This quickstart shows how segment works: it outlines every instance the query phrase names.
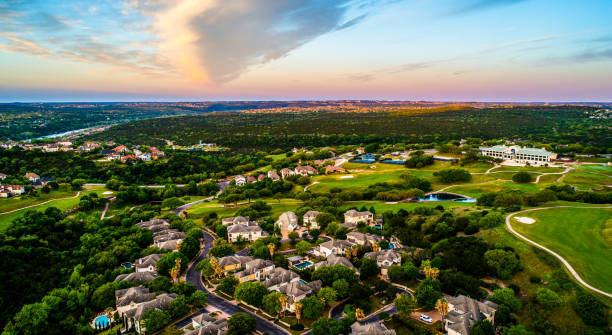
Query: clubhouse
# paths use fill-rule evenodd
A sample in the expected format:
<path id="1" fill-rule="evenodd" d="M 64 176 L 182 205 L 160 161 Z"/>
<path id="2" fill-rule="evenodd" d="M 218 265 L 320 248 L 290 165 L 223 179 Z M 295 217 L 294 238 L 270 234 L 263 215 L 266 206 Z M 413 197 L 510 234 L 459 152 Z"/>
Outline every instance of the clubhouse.
<path id="1" fill-rule="evenodd" d="M 505 161 L 511 161 L 523 165 L 542 166 L 546 166 L 553 160 L 557 158 L 557 153 L 549 152 L 542 148 L 530 148 L 515 146 L 496 145 L 492 147 L 480 147 L 481 155 L 487 156 L 501 159 Z"/>

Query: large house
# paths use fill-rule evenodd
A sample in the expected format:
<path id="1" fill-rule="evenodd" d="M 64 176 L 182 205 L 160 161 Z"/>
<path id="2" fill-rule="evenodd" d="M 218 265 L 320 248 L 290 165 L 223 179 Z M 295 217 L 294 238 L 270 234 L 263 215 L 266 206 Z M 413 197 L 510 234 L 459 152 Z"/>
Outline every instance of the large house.
<path id="1" fill-rule="evenodd" d="M 471 326 L 478 321 L 485 319 L 493 322 L 498 305 L 489 301 L 482 302 L 472 298 L 463 295 L 459 295 L 456 297 L 447 298 L 448 306 L 448 312 L 443 319 L 444 327 L 448 335 L 469 335 Z"/>
<path id="2" fill-rule="evenodd" d="M 225 275 L 232 271 L 236 271 L 244 267 L 245 267 L 246 263 L 250 262 L 254 258 L 250 256 L 245 256 L 231 255 L 229 256 L 222 257 L 217 260 L 217 264 L 222 270 Z"/>
<path id="3" fill-rule="evenodd" d="M 235 277 L 241 282 L 252 281 L 261 281 L 265 279 L 267 275 L 271 273 L 275 268 L 275 266 L 273 262 L 269 260 L 257 259 L 253 259 L 245 264 L 245 270 L 235 273 Z"/>
<path id="4" fill-rule="evenodd" d="M 168 221 L 161 219 L 154 219 L 147 221 L 138 223 L 137 226 L 142 228 L 147 229 L 153 232 L 154 241 L 153 246 L 166 250 L 172 251 L 176 251 L 186 234 L 175 229 L 170 229 Z"/>
<path id="5" fill-rule="evenodd" d="M 267 174 L 268 178 L 272 179 L 275 182 L 280 180 L 280 178 L 278 174 L 275 170 L 271 170 L 267 172 Z"/>
<path id="6" fill-rule="evenodd" d="M 161 259 L 162 255 L 163 254 L 152 254 L 141 258 L 137 259 L 133 265 L 134 269 L 135 267 L 136 272 L 151 272 L 155 271 L 155 269 L 157 262 Z"/>
<path id="7" fill-rule="evenodd" d="M 356 224 L 360 222 L 363 222 L 369 225 L 373 223 L 374 221 L 374 216 L 372 212 L 366 211 L 361 212 L 353 209 L 352 209 L 344 213 L 345 221 L 345 223 L 352 224 Z"/>
<path id="8" fill-rule="evenodd" d="M 297 215 L 293 212 L 289 211 L 281 214 L 275 224 L 275 225 L 279 227 L 283 239 L 288 238 L 289 232 L 295 231 L 299 229 L 299 223 Z"/>
<path id="9" fill-rule="evenodd" d="M 319 227 L 316 220 L 317 215 L 321 213 L 320 212 L 312 210 L 308 210 L 303 216 L 303 224 L 313 229 L 319 228 Z"/>
<path id="10" fill-rule="evenodd" d="M 155 294 L 149 292 L 149 289 L 143 286 L 138 286 L 125 289 L 117 290 L 115 291 L 116 305 L 117 311 L 121 316 L 126 311 L 138 305 L 151 300 L 155 298 Z"/>
<path id="11" fill-rule="evenodd" d="M 387 272 L 390 267 L 396 265 L 401 265 L 401 254 L 391 249 L 383 250 L 373 252 L 369 252 L 363 255 L 366 258 L 371 258 L 376 260 L 377 264 L 381 269 L 381 274 L 387 277 Z"/>
<path id="12" fill-rule="evenodd" d="M 228 226 L 236 224 L 240 224 L 243 225 L 248 226 L 250 222 L 250 218 L 247 216 L 238 216 L 234 217 L 223 218 L 221 223 L 225 226 Z"/>
<path id="13" fill-rule="evenodd" d="M 376 244 L 380 243 L 383 239 L 381 236 L 373 234 L 366 233 L 362 233 L 355 231 L 346 234 L 347 238 L 347 240 L 353 243 L 357 244 L 361 246 L 373 246 L 376 242 Z"/>
<path id="14" fill-rule="evenodd" d="M 353 243 L 343 240 L 336 239 L 332 239 L 328 241 L 320 244 L 320 245 L 313 248 L 312 251 L 315 256 L 322 257 L 328 257 L 331 255 L 345 255 L 347 249 L 349 250 L 353 247 Z"/>
<path id="15" fill-rule="evenodd" d="M 35 173 L 30 173 L 32 172 L 25 174 L 25 178 L 26 178 L 31 182 L 35 182 L 39 180 L 40 178 L 40 176 Z"/>
<path id="16" fill-rule="evenodd" d="M 123 325 L 125 330 L 129 330 L 133 326 L 137 333 L 143 333 L 147 330 L 141 323 L 142 320 L 146 311 L 155 309 L 162 310 L 167 310 L 171 303 L 178 295 L 175 293 L 168 294 L 164 293 L 157 296 L 153 299 L 149 301 L 139 304 L 127 310 L 123 314 Z"/>
<path id="17" fill-rule="evenodd" d="M 307 176 L 317 174 L 317 170 L 311 166 L 297 166 L 294 171 L 295 171 L 295 173 L 303 176 Z"/>
<path id="18" fill-rule="evenodd" d="M 501 159 L 505 161 L 509 161 L 523 165 L 546 166 L 553 160 L 557 159 L 557 154 L 546 150 L 543 148 L 530 148 L 513 145 L 514 146 L 498 145 L 491 147 L 480 147 L 481 155 Z"/>
<path id="19" fill-rule="evenodd" d="M 396 331 L 392 329 L 388 329 L 383 323 L 379 321 L 379 322 L 362 323 L 356 322 L 351 325 L 351 334 L 354 335 L 396 335 Z"/>
<path id="20" fill-rule="evenodd" d="M 246 177 L 242 175 L 238 175 L 234 178 L 236 186 L 241 186 L 245 185 L 246 181 Z"/>
<path id="21" fill-rule="evenodd" d="M 338 256 L 334 254 L 330 254 L 326 259 L 325 261 L 322 261 L 315 264 L 315 270 L 321 267 L 330 266 L 342 265 L 346 267 L 350 268 L 358 272 L 358 269 L 352 264 L 350 260 L 343 256 Z"/>
<path id="22" fill-rule="evenodd" d="M 298 274 L 292 271 L 283 268 L 277 267 L 274 270 L 268 273 L 266 278 L 263 282 L 266 287 L 270 290 L 274 290 L 278 291 L 281 287 L 290 283 L 301 280 Z"/>
<path id="23" fill-rule="evenodd" d="M 192 330 L 186 328 L 183 330 L 185 335 L 219 335 L 226 334 L 228 330 L 228 323 L 226 319 L 222 319 L 216 320 L 214 318 L 207 314 L 202 313 L 192 318 Z"/>
<path id="24" fill-rule="evenodd" d="M 130 281 L 135 283 L 142 284 L 150 282 L 154 280 L 158 273 L 154 272 L 132 272 L 134 273 L 122 274 L 118 275 L 115 280 L 116 281 Z"/>
<path id="25" fill-rule="evenodd" d="M 293 170 L 286 168 L 284 168 L 280 170 L 281 175 L 284 180 L 287 176 L 295 175 L 295 172 Z"/>
<path id="26" fill-rule="evenodd" d="M 320 289 L 322 285 L 322 281 L 318 280 L 305 284 L 298 280 L 290 283 L 279 288 L 278 291 L 286 295 L 287 297 L 287 305 L 286 309 L 291 312 L 295 312 L 295 303 L 309 296 L 317 293 Z"/>
<path id="27" fill-rule="evenodd" d="M 249 224 L 248 226 L 241 224 L 236 224 L 229 226 L 227 230 L 228 236 L 228 240 L 231 242 L 237 242 L 239 238 L 252 242 L 268 234 L 256 223 L 254 224 Z"/>

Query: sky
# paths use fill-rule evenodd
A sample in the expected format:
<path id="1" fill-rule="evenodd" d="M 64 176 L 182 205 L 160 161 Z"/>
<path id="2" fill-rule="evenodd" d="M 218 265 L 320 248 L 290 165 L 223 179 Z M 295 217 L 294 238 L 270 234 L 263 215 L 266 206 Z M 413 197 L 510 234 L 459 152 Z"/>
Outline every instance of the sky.
<path id="1" fill-rule="evenodd" d="M 0 0 L 0 102 L 29 101 L 194 101 L 217 100 L 314 100 L 359 99 L 450 101 L 612 101 L 612 0 L 215 0 L 99 0 L 95 1 L 49 0 Z"/>

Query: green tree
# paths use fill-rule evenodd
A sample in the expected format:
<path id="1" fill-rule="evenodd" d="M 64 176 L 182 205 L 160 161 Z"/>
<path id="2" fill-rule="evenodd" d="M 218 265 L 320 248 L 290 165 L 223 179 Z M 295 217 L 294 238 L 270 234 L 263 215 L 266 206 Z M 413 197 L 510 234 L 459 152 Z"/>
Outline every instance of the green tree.
<path id="1" fill-rule="evenodd" d="M 608 310 L 605 304 L 604 304 L 592 295 L 582 291 L 578 291 L 575 299 L 571 305 L 578 315 L 586 324 L 596 326 L 605 326 L 608 322 Z"/>
<path id="2" fill-rule="evenodd" d="M 415 311 L 417 307 L 417 303 L 416 299 L 402 292 L 394 301 L 394 305 L 399 313 L 406 317 L 410 317 L 411 313 Z"/>
<path id="3" fill-rule="evenodd" d="M 314 320 L 314 319 L 318 318 L 323 311 L 325 307 L 324 303 L 316 296 L 310 296 L 299 301 L 302 303 L 302 315 L 306 318 Z"/>
<path id="4" fill-rule="evenodd" d="M 341 323 L 335 319 L 331 318 L 321 317 L 316 320 L 316 321 L 312 323 L 311 327 L 311 331 L 312 335 L 339 335 L 343 327 Z"/>
<path id="5" fill-rule="evenodd" d="M 337 279 L 339 280 L 335 280 L 332 284 L 332 288 L 337 292 L 337 296 L 340 298 L 344 298 L 348 296 L 350 290 L 350 286 L 348 282 L 344 279 Z"/>
<path id="6" fill-rule="evenodd" d="M 494 290 L 492 295 L 489 300 L 500 305 L 504 305 L 508 307 L 510 311 L 514 312 L 518 311 L 521 307 L 521 303 L 516 297 L 513 290 L 509 288 L 499 289 Z"/>
<path id="7" fill-rule="evenodd" d="M 207 302 L 209 298 L 208 294 L 203 292 L 203 291 L 198 290 L 192 294 L 191 299 L 191 304 L 196 308 L 200 308 L 206 305 Z"/>
<path id="8" fill-rule="evenodd" d="M 37 330 L 42 334 L 48 326 L 48 320 L 50 309 L 45 303 L 35 303 L 33 304 L 24 305 L 18 313 L 14 317 L 12 321 L 7 324 L 3 332 L 7 334 L 36 334 Z"/>
<path id="9" fill-rule="evenodd" d="M 487 264 L 496 270 L 497 276 L 501 279 L 509 279 L 515 273 L 520 269 L 521 265 L 520 259 L 512 252 L 499 249 L 496 249 L 487 251 L 484 255 L 485 260 Z"/>
<path id="10" fill-rule="evenodd" d="M 495 335 L 495 331 L 493 325 L 490 321 L 486 320 L 480 320 L 475 323 L 474 323 L 470 329 L 470 335 Z"/>
<path id="11" fill-rule="evenodd" d="M 172 208 L 176 208 L 181 206 L 185 203 L 183 201 L 176 197 L 172 197 L 170 198 L 164 199 L 161 204 L 162 208 L 167 208 L 171 209 Z"/>
<path id="12" fill-rule="evenodd" d="M 282 311 L 283 307 L 281 301 L 285 295 L 279 292 L 275 291 L 265 295 L 262 302 L 263 308 L 268 314 L 273 315 L 277 315 Z"/>
<path id="13" fill-rule="evenodd" d="M 167 312 L 172 318 L 176 318 L 185 314 L 190 311 L 189 304 L 187 298 L 183 295 L 179 295 L 170 303 Z"/>
<path id="14" fill-rule="evenodd" d="M 532 181 L 532 175 L 527 172 L 517 172 L 519 173 L 515 173 L 512 177 L 512 180 L 517 183 L 528 183 Z"/>
<path id="15" fill-rule="evenodd" d="M 250 305 L 257 307 L 260 307 L 262 304 L 263 297 L 268 294 L 268 290 L 264 284 L 260 282 L 243 282 L 238 285 L 234 293 L 234 298 L 239 301 L 243 301 Z"/>
<path id="16" fill-rule="evenodd" d="M 158 309 L 151 309 L 144 312 L 143 317 L 144 328 L 145 328 L 147 332 L 155 332 L 163 327 L 171 321 L 171 317 L 165 312 Z"/>
<path id="17" fill-rule="evenodd" d="M 430 308 L 434 308 L 437 300 L 441 295 L 441 285 L 439 281 L 431 278 L 428 278 L 420 283 L 415 293 L 415 296 L 420 306 L 421 305 Z"/>
<path id="18" fill-rule="evenodd" d="M 330 223 L 335 221 L 335 217 L 332 214 L 323 212 L 325 213 L 319 213 L 316 217 L 316 221 L 319 226 L 324 229 Z"/>
<path id="19" fill-rule="evenodd" d="M 203 259 L 203 260 L 199 262 L 196 266 L 196 271 L 201 271 L 202 275 L 202 277 L 209 277 L 213 275 L 215 273 L 213 268 L 210 262 L 210 259 Z"/>
<path id="20" fill-rule="evenodd" d="M 442 183 L 463 182 L 469 182 L 471 179 L 471 175 L 468 171 L 461 169 L 443 169 L 445 170 L 440 170 L 434 173 L 433 175 L 439 178 Z"/>
<path id="21" fill-rule="evenodd" d="M 545 309 L 551 311 L 556 309 L 562 305 L 563 301 L 558 294 L 551 290 L 546 288 L 539 288 L 536 292 L 535 298 L 537 303 Z"/>
<path id="22" fill-rule="evenodd" d="M 226 256 L 228 256 L 234 254 L 234 250 L 233 250 L 232 246 L 227 243 L 223 243 L 210 248 L 209 253 L 213 256 L 219 258 Z"/>
<path id="23" fill-rule="evenodd" d="M 486 229 L 487 228 L 492 228 L 497 226 L 503 223 L 504 221 L 504 217 L 500 214 L 497 212 L 489 212 L 479 220 L 479 226 Z"/>
<path id="24" fill-rule="evenodd" d="M 322 287 L 317 294 L 317 297 L 322 300 L 325 304 L 329 306 L 336 302 L 337 298 L 337 293 L 333 288 L 329 287 Z"/>
<path id="25" fill-rule="evenodd" d="M 531 332 L 526 329 L 524 325 L 516 325 L 507 329 L 503 334 L 504 335 L 535 335 L 535 333 Z"/>
<path id="26" fill-rule="evenodd" d="M 377 275 L 380 273 L 380 269 L 377 264 L 377 260 L 370 258 L 364 258 L 361 260 L 361 264 L 359 269 L 361 278 L 364 279 L 372 277 Z"/>
<path id="27" fill-rule="evenodd" d="M 172 286 L 172 282 L 170 278 L 166 276 L 161 275 L 156 277 L 155 278 L 155 279 L 147 285 L 151 292 L 159 293 L 169 291 Z"/>
<path id="28" fill-rule="evenodd" d="M 239 282 L 237 278 L 233 276 L 227 276 L 220 280 L 218 287 L 217 285 L 218 290 L 231 296 L 233 296 L 237 285 L 239 284 Z"/>
<path id="29" fill-rule="evenodd" d="M 303 241 L 299 241 L 296 246 L 296 251 L 298 255 L 302 255 L 303 256 L 305 255 L 311 250 L 312 246 L 309 242 L 302 240 Z"/>
<path id="30" fill-rule="evenodd" d="M 290 239 L 290 243 L 293 245 L 295 245 L 296 241 L 299 237 L 299 233 L 295 231 L 291 231 L 288 235 L 289 239 Z"/>
<path id="31" fill-rule="evenodd" d="M 243 335 L 253 333 L 256 329 L 256 322 L 254 317 L 243 312 L 239 312 L 232 315 L 228 320 L 228 330 L 227 335 Z"/>

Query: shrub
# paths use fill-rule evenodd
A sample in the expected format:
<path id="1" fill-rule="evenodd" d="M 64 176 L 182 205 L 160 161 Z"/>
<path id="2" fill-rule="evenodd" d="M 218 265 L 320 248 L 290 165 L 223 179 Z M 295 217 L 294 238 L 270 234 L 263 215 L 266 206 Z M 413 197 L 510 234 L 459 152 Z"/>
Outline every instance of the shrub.
<path id="1" fill-rule="evenodd" d="M 603 326 L 607 325 L 608 321 L 608 312 L 606 306 L 596 298 L 590 294 L 582 291 L 579 291 L 576 295 L 575 301 L 572 303 L 572 307 L 584 322 L 589 325 L 598 326 Z"/>
<path id="2" fill-rule="evenodd" d="M 295 323 L 295 324 L 290 325 L 290 328 L 291 330 L 300 331 L 304 329 L 304 326 L 303 325 L 299 323 Z"/>
<path id="3" fill-rule="evenodd" d="M 518 172 L 512 176 L 512 180 L 517 183 L 528 183 L 532 181 L 532 175 L 527 172 Z"/>
<path id="4" fill-rule="evenodd" d="M 545 309 L 551 311 L 556 309 L 562 305 L 563 301 L 558 294 L 551 290 L 546 288 L 539 288 L 536 292 L 535 298 L 537 303 Z"/>

